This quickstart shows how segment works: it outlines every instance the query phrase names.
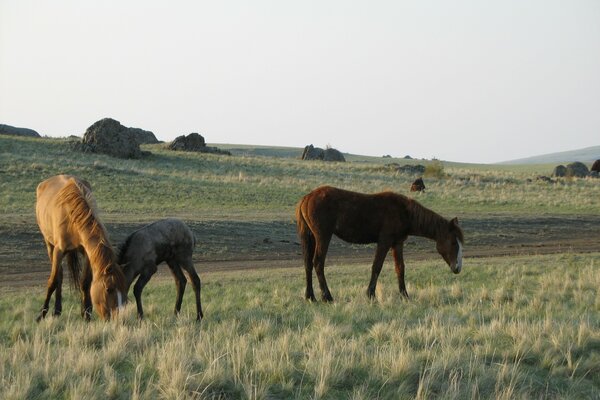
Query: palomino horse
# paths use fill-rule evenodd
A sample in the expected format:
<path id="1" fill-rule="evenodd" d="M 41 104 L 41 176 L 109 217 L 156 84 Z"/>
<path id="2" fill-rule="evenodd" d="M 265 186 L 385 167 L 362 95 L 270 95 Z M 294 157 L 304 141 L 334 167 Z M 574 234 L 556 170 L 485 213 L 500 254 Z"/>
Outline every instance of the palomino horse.
<path id="1" fill-rule="evenodd" d="M 373 194 L 365 194 L 348 191 L 328 186 L 324 186 L 316 189 L 302 198 L 296 207 L 297 228 L 302 243 L 307 285 L 305 295 L 308 300 L 315 300 L 312 284 L 312 270 L 315 269 L 324 301 L 333 301 L 324 274 L 324 263 L 329 244 L 333 233 L 344 241 L 361 244 L 377 243 L 377 248 L 372 268 L 371 278 L 367 292 L 369 297 L 374 298 L 377 280 L 387 253 L 391 247 L 393 253 L 400 292 L 408 299 L 404 280 L 405 266 L 403 258 L 403 243 L 409 235 L 422 236 L 436 241 L 437 250 L 448 264 L 453 272 L 458 274 L 462 267 L 462 253 L 463 233 L 456 218 L 449 221 L 415 201 L 399 194 L 388 192 Z"/>
<path id="2" fill-rule="evenodd" d="M 141 295 L 144 287 L 157 270 L 157 265 L 165 261 L 169 267 L 175 279 L 177 294 L 175 309 L 176 316 L 180 311 L 186 282 L 182 269 L 186 271 L 191 281 L 195 294 L 196 300 L 197 320 L 200 321 L 203 317 L 200 297 L 201 283 L 192 262 L 192 255 L 195 244 L 195 238 L 188 226 L 178 219 L 170 218 L 149 224 L 132 233 L 120 247 L 119 254 L 119 262 L 122 266 L 129 287 L 139 275 L 133 290 L 137 305 L 138 316 L 143 319 L 143 311 Z"/>
<path id="3" fill-rule="evenodd" d="M 38 321 L 46 316 L 52 294 L 56 291 L 54 315 L 60 315 L 62 308 L 61 289 L 63 275 L 61 261 L 66 256 L 75 282 L 80 288 L 82 295 L 82 314 L 86 320 L 90 320 L 92 304 L 103 319 L 108 319 L 117 312 L 125 300 L 125 277 L 116 262 L 116 256 L 109 241 L 106 230 L 97 217 L 95 209 L 95 203 L 88 183 L 73 176 L 65 175 L 57 175 L 40 183 L 37 188 L 36 215 L 38 224 L 45 241 L 52 268 L 48 282 L 47 293 Z M 83 271 L 79 271 L 78 254 L 84 255 L 85 263 Z M 80 272 L 82 276 L 79 280 Z"/>

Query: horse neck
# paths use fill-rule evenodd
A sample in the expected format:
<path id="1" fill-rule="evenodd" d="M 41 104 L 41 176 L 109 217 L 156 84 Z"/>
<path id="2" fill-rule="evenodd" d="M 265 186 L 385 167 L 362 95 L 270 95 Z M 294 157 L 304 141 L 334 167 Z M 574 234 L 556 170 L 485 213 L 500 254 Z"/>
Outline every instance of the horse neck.
<path id="1" fill-rule="evenodd" d="M 447 233 L 448 221 L 438 214 L 412 200 L 410 209 L 411 221 L 411 225 L 410 234 L 412 235 L 425 237 L 436 241 Z"/>
<path id="2" fill-rule="evenodd" d="M 98 222 L 94 229 L 88 230 L 82 230 L 79 232 L 83 247 L 90 261 L 90 265 L 94 273 L 99 272 L 108 266 L 115 263 L 116 259 L 110 243 L 103 227 Z"/>

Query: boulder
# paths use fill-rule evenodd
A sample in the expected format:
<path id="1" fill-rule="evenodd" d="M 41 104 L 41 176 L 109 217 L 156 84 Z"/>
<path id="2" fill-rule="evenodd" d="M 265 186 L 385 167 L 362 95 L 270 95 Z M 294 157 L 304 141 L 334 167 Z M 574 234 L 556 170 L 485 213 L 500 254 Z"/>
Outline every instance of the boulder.
<path id="1" fill-rule="evenodd" d="M 590 170 L 590 171 L 594 171 L 598 173 L 600 173 L 600 159 L 594 162 Z"/>
<path id="2" fill-rule="evenodd" d="M 589 173 L 589 171 L 586 165 L 580 162 L 573 162 L 575 163 L 571 163 L 566 166 L 566 176 L 569 177 L 586 177 Z"/>
<path id="3" fill-rule="evenodd" d="M 346 162 L 345 158 L 341 152 L 336 149 L 332 148 L 323 149 L 318 147 L 314 147 L 312 144 L 305 147 L 303 153 L 301 157 L 302 160 L 318 160 L 327 161 Z"/>
<path id="4" fill-rule="evenodd" d="M 8 125 L 0 124 L 0 134 L 5 135 L 21 136 L 30 137 L 34 137 L 38 138 L 42 136 L 34 130 L 26 128 L 21 128 Z"/>
<path id="5" fill-rule="evenodd" d="M 167 148 L 174 151 L 180 151 L 197 152 L 219 154 L 231 155 L 230 152 L 213 147 L 207 146 L 205 140 L 203 136 L 197 133 L 191 133 L 188 135 L 183 135 L 179 136 L 173 140 L 170 144 L 168 144 Z"/>
<path id="6" fill-rule="evenodd" d="M 567 169 L 566 168 L 564 165 L 559 165 L 555 167 L 552 173 L 552 176 L 555 177 L 564 177 L 566 174 Z"/>
<path id="7" fill-rule="evenodd" d="M 78 148 L 85 152 L 101 153 L 120 158 L 140 158 L 143 154 L 139 146 L 140 145 L 136 132 L 130 128 L 123 126 L 120 122 L 110 118 L 104 118 L 91 125 L 86 131 Z"/>
<path id="8" fill-rule="evenodd" d="M 156 137 L 153 132 L 144 130 L 139 128 L 129 128 L 134 134 L 140 144 L 153 144 L 160 143 L 160 142 Z"/>

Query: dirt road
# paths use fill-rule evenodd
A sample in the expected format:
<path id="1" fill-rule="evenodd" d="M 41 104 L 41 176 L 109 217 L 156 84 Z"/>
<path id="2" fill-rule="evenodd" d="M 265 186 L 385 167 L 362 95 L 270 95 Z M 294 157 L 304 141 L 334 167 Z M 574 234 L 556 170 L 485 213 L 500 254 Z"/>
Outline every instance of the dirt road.
<path id="1" fill-rule="evenodd" d="M 487 215 L 461 218 L 461 224 L 465 232 L 465 258 L 477 257 L 555 253 L 564 252 L 600 252 L 600 216 L 525 216 Z M 301 251 L 293 221 L 256 222 L 222 221 L 186 221 L 194 232 L 198 240 L 194 260 L 200 275 L 216 271 L 287 267 L 302 268 Z M 11 287 L 44 285 L 48 277 L 50 266 L 41 235 L 31 215 L 11 219 L 0 224 L 0 287 L 7 288 Z M 327 264 L 354 263 L 371 264 L 375 246 L 350 245 L 334 238 L 330 247 Z M 409 266 L 412 260 L 438 258 L 434 243 L 426 239 L 410 237 L 405 245 L 405 258 Z M 118 244 L 130 233 L 144 225 L 144 223 L 123 223 L 116 221 L 109 221 L 105 224 L 114 243 Z M 161 274 L 168 274 L 166 267 L 158 269 Z"/>

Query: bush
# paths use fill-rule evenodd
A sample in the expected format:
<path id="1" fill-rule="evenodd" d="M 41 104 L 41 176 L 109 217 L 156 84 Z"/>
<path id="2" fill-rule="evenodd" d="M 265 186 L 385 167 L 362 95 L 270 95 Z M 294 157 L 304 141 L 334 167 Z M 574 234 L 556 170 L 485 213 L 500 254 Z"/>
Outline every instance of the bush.
<path id="1" fill-rule="evenodd" d="M 437 160 L 434 160 L 433 162 L 426 166 L 424 174 L 425 178 L 426 177 L 440 178 L 441 179 L 446 177 L 447 175 L 444 171 L 444 167 L 441 161 Z"/>

